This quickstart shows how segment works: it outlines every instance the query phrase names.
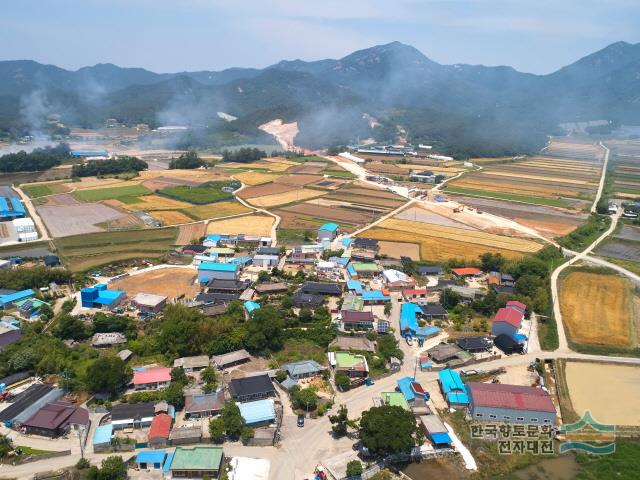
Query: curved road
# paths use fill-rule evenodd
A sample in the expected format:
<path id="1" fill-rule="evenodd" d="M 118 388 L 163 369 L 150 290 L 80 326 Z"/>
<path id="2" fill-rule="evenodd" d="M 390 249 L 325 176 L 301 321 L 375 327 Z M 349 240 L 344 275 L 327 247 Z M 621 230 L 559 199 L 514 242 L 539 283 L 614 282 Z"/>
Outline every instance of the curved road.
<path id="1" fill-rule="evenodd" d="M 256 207 L 247 202 L 243 199 L 237 195 L 241 191 L 246 188 L 245 184 L 241 182 L 241 187 L 235 191 L 234 190 L 234 195 L 237 201 L 248 208 L 252 209 L 255 212 L 260 212 L 271 216 L 275 219 L 274 223 L 271 228 L 272 245 L 275 246 L 277 245 L 277 228 L 281 221 L 281 217 L 265 209 Z"/>

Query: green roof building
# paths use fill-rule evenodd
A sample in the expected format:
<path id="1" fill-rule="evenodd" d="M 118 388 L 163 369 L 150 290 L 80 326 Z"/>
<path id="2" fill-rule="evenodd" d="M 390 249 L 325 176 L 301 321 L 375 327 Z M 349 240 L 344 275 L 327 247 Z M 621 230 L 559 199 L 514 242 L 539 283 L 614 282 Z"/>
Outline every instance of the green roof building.
<path id="1" fill-rule="evenodd" d="M 173 456 L 169 469 L 173 478 L 201 478 L 206 477 L 215 478 L 219 478 L 224 458 L 222 447 L 204 446 L 192 447 L 194 448 L 177 447 Z"/>
<path id="2" fill-rule="evenodd" d="M 368 365 L 366 359 L 363 355 L 353 354 L 349 352 L 342 352 L 335 352 L 335 364 L 337 371 L 342 371 L 352 378 L 363 377 L 368 377 Z"/>
<path id="3" fill-rule="evenodd" d="M 401 392 L 383 392 L 381 396 L 383 400 L 386 405 L 394 406 L 398 406 L 406 410 L 410 410 L 409 406 L 404 396 Z"/>

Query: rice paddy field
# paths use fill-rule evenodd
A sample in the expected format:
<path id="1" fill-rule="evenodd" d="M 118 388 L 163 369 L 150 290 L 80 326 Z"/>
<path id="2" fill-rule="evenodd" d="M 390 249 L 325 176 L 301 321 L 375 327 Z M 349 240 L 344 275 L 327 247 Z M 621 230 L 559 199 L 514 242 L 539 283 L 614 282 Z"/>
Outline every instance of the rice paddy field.
<path id="1" fill-rule="evenodd" d="M 146 258 L 160 258 L 172 249 L 178 232 L 176 228 L 164 228 L 114 232 L 104 232 L 70 236 L 54 240 L 58 253 L 66 265 L 73 271 L 83 271 L 98 267 L 105 264 L 124 260 Z"/>
<path id="2" fill-rule="evenodd" d="M 63 182 L 52 182 L 50 183 L 28 184 L 23 185 L 22 184 L 20 188 L 31 198 L 35 198 L 69 192 L 71 188 L 66 184 L 61 183 Z"/>
<path id="3" fill-rule="evenodd" d="M 279 174 L 259 172 L 247 171 L 243 171 L 245 172 L 236 173 L 232 176 L 244 184 L 250 186 L 258 185 L 270 182 L 280 177 Z"/>
<path id="4" fill-rule="evenodd" d="M 637 299 L 628 280 L 617 275 L 583 269 L 572 269 L 561 279 L 560 290 L 560 307 L 568 336 L 572 342 L 581 344 L 629 347 L 636 345 L 638 340 L 637 327 L 638 320 Z"/>
<path id="5" fill-rule="evenodd" d="M 80 200 L 84 202 L 95 202 L 103 200 L 111 200 L 113 199 L 123 201 L 126 203 L 130 197 L 136 197 L 142 195 L 146 195 L 152 192 L 141 184 L 135 184 L 134 185 L 120 186 L 105 188 L 88 189 L 75 191 L 73 195 Z"/>
<path id="6" fill-rule="evenodd" d="M 199 223 L 194 223 L 180 226 L 178 236 L 176 241 L 176 245 L 182 246 L 191 244 L 195 240 L 199 239 L 205 235 L 206 227 L 204 221 Z"/>
<path id="7" fill-rule="evenodd" d="M 210 204 L 219 201 L 232 199 L 234 193 L 223 191 L 223 187 L 233 187 L 232 182 L 208 182 L 197 186 L 176 186 L 163 188 L 157 192 L 160 194 L 177 200 L 184 201 L 197 205 L 201 205 Z"/>
<path id="8" fill-rule="evenodd" d="M 152 216 L 163 223 L 163 225 L 177 225 L 192 222 L 193 220 L 192 218 L 179 211 L 163 210 L 154 212 Z"/>
<path id="9" fill-rule="evenodd" d="M 606 143 L 611 150 L 611 161 L 613 168 L 609 173 L 608 181 L 611 183 L 611 189 L 615 198 L 626 200 L 631 200 L 640 197 L 640 141 L 626 141 L 619 140 Z"/>
<path id="10" fill-rule="evenodd" d="M 313 198 L 319 197 L 325 195 L 325 192 L 311 189 L 298 188 L 296 189 L 281 193 L 246 199 L 250 203 L 255 206 L 264 208 L 269 207 L 273 207 L 302 201 Z"/>
<path id="11" fill-rule="evenodd" d="M 611 261 L 620 265 L 640 275 L 640 227 L 628 225 L 623 225 L 614 235 L 606 240 L 596 248 L 596 254 L 603 257 L 607 257 Z"/>
<path id="12" fill-rule="evenodd" d="M 275 220 L 272 216 L 257 214 L 253 214 L 239 217 L 208 222 L 206 234 L 227 234 L 231 235 L 243 233 L 249 235 L 270 236 L 272 227 Z"/>

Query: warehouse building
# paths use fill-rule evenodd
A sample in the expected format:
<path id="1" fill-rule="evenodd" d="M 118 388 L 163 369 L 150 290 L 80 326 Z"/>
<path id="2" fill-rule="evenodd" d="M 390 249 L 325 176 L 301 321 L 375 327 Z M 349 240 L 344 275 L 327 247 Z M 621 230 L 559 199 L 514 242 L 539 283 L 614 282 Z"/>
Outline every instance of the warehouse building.
<path id="1" fill-rule="evenodd" d="M 22 424 L 27 434 L 39 435 L 54 438 L 65 435 L 71 430 L 87 429 L 90 426 L 89 413 L 85 408 L 74 407 L 71 403 L 59 401 L 46 404 L 36 412 Z"/>
<path id="2" fill-rule="evenodd" d="M 43 406 L 48 403 L 54 402 L 63 396 L 64 393 L 62 389 L 57 389 L 47 385 L 41 384 L 34 384 L 14 398 L 13 402 L 5 409 L 0 412 L 0 423 L 10 426 L 17 424 L 21 424 L 27 420 Z"/>
<path id="3" fill-rule="evenodd" d="M 526 386 L 499 384 L 492 384 L 476 382 L 469 382 L 467 386 L 469 397 L 470 412 L 472 419 L 478 421 L 554 425 L 556 420 L 556 410 L 550 395 L 547 391 L 540 388 Z"/>
<path id="4" fill-rule="evenodd" d="M 109 290 L 107 285 L 103 283 L 99 283 L 92 287 L 88 287 L 81 290 L 81 304 L 83 308 L 97 308 L 111 310 L 121 303 L 126 297 L 126 292 L 118 290 Z"/>
<path id="5" fill-rule="evenodd" d="M 125 403 L 114 405 L 111 413 L 113 430 L 132 428 L 135 429 L 145 428 L 150 426 L 155 414 L 155 407 L 153 402 L 146 402 L 144 403 L 127 404 Z"/>
<path id="6" fill-rule="evenodd" d="M 0 196 L 0 220 L 9 220 L 17 218 L 21 218 L 25 216 L 25 208 L 20 199 L 16 197 Z"/>
<path id="7" fill-rule="evenodd" d="M 167 297 L 165 296 L 145 293 L 138 293 L 131 299 L 132 306 L 140 311 L 141 313 L 149 315 L 154 315 L 160 312 L 167 304 Z"/>
<path id="8" fill-rule="evenodd" d="M 325 223 L 319 228 L 317 237 L 319 241 L 325 240 L 326 239 L 330 240 L 334 240 L 340 232 L 340 228 L 338 224 L 334 223 Z"/>
<path id="9" fill-rule="evenodd" d="M 268 425 L 274 422 L 276 418 L 274 399 L 264 399 L 255 401 L 240 403 L 238 405 L 241 415 L 248 426 L 253 427 Z"/>
<path id="10" fill-rule="evenodd" d="M 469 399 L 466 388 L 458 372 L 450 369 L 446 369 L 438 372 L 438 380 L 443 394 L 449 406 L 453 408 L 458 407 L 467 407 L 469 404 Z"/>
<path id="11" fill-rule="evenodd" d="M 239 278 L 240 268 L 238 264 L 211 262 L 202 262 L 198 267 L 198 278 L 201 283 L 208 283 L 211 279 L 226 280 L 238 280 Z"/>

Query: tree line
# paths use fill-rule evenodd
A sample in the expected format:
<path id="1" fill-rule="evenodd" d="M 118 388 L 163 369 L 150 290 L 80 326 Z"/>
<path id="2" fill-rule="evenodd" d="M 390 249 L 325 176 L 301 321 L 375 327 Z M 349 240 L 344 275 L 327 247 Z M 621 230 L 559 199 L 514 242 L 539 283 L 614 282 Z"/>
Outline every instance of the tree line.
<path id="1" fill-rule="evenodd" d="M 70 149 L 68 144 L 61 143 L 54 147 L 37 148 L 29 152 L 22 150 L 15 153 L 11 153 L 0 156 L 0 172 L 9 173 L 15 172 L 38 171 L 46 170 L 59 165 L 64 162 L 69 160 L 70 156 Z"/>
<path id="2" fill-rule="evenodd" d="M 110 175 L 128 172 L 139 172 L 148 168 L 148 164 L 136 157 L 128 156 L 123 156 L 115 159 L 93 161 L 83 164 L 73 165 L 71 173 L 72 177 L 86 177 L 93 176 Z"/>

